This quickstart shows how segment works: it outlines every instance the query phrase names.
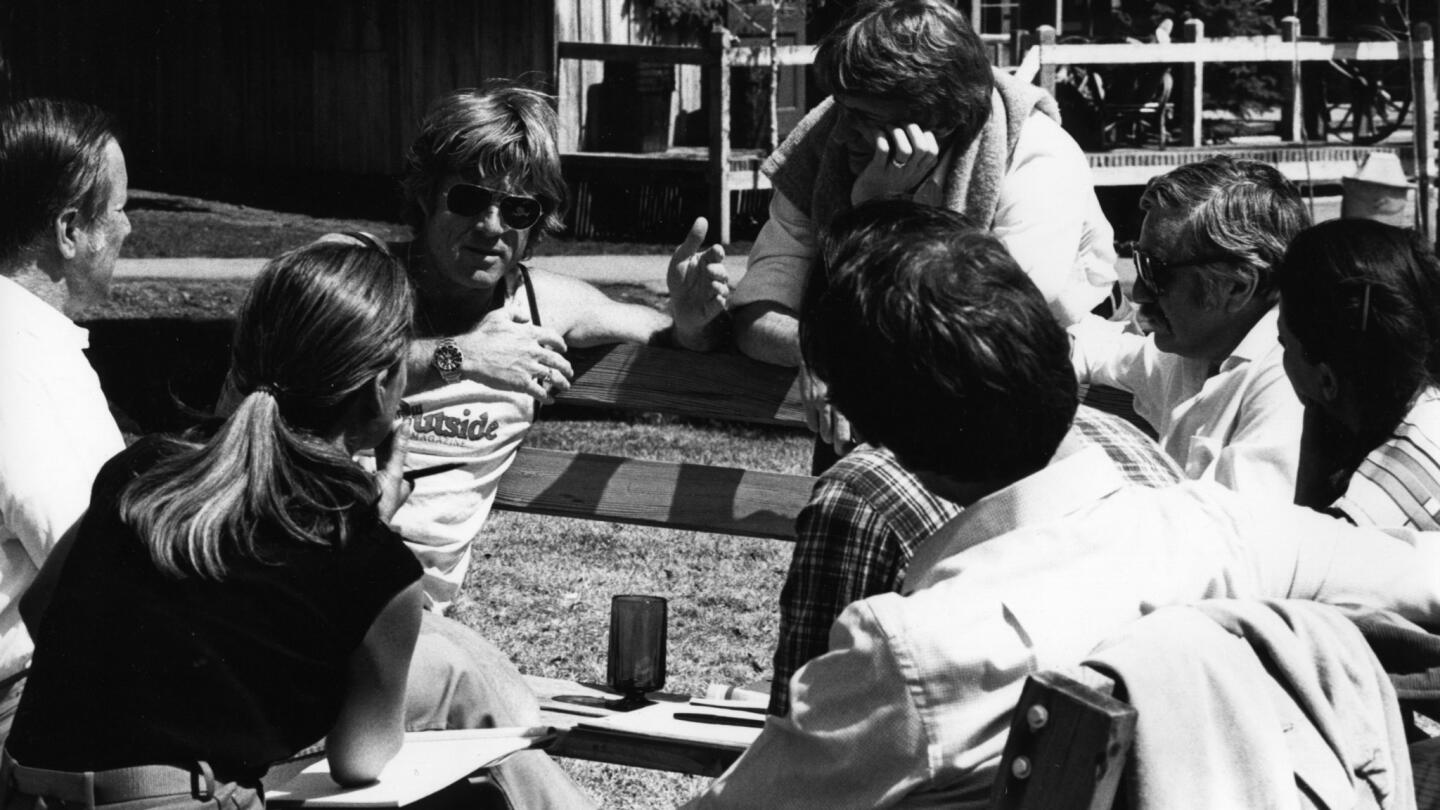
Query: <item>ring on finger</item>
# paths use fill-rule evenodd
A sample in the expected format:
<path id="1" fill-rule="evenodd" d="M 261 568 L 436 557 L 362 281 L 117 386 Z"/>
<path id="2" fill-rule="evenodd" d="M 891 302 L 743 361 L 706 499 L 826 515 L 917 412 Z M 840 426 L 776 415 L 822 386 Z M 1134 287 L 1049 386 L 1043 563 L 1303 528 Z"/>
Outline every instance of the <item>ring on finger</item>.
<path id="1" fill-rule="evenodd" d="M 907 165 L 907 163 L 899 162 L 892 160 L 891 159 L 890 164 L 893 168 L 902 169 Z"/>
<path id="2" fill-rule="evenodd" d="M 542 387 L 547 389 L 550 388 L 553 382 L 552 371 L 547 369 L 543 372 L 536 374 L 534 378 L 536 383 Z"/>

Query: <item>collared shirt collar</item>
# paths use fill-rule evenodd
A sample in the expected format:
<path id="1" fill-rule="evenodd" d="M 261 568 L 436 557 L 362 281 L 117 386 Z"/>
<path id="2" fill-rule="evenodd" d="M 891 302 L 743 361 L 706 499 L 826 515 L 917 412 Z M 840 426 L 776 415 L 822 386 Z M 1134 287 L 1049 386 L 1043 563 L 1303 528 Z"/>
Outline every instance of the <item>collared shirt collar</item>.
<path id="1" fill-rule="evenodd" d="M 88 331 L 76 325 L 63 313 L 44 301 L 10 277 L 0 275 L 0 311 L 4 311 L 4 318 L 0 320 L 0 329 L 9 334 L 30 334 L 47 341 L 68 341 L 81 350 L 88 349 Z"/>
<path id="2" fill-rule="evenodd" d="M 1103 449 L 1092 443 L 1054 462 L 1039 471 L 974 503 L 919 545 L 907 571 L 904 589 L 909 592 L 925 585 L 926 573 L 943 560 L 985 541 L 1022 527 L 1055 520 L 1111 494 L 1124 486 L 1124 479 Z"/>
<path id="3" fill-rule="evenodd" d="M 1272 305 L 1268 311 L 1260 318 L 1237 346 L 1221 364 L 1218 370 L 1225 371 L 1243 363 L 1260 359 L 1270 352 L 1276 350 L 1279 345 L 1277 341 L 1279 309 L 1278 305 Z"/>

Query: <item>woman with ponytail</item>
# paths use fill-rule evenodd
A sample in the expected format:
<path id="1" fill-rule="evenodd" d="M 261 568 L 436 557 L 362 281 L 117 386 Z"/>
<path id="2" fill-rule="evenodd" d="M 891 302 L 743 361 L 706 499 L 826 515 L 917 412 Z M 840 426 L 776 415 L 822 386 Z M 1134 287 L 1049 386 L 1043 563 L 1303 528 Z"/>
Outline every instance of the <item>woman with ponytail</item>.
<path id="1" fill-rule="evenodd" d="M 1281 295 L 1280 335 L 1286 372 L 1306 410 L 1296 503 L 1332 512 L 1362 525 L 1440 530 L 1440 401 L 1440 260 L 1415 232 L 1365 219 L 1343 219 L 1321 223 L 1296 235 L 1276 273 Z"/>
<path id="2" fill-rule="evenodd" d="M 222 424 L 178 438 L 145 437 L 108 462 L 96 479 L 89 510 L 70 539 L 62 569 L 47 570 L 24 608 L 37 647 L 32 670 L 4 756 L 0 788 L 7 808 L 30 798 L 132 807 L 263 804 L 261 780 L 270 766 L 324 737 L 332 775 L 342 785 L 371 781 L 403 741 L 406 675 L 418 631 L 422 601 L 419 564 L 386 524 L 407 494 L 392 428 L 406 378 L 404 359 L 412 316 L 412 294 L 405 273 L 386 252 L 366 247 L 322 243 L 284 254 L 263 268 L 239 314 L 230 373 L 239 405 Z M 379 470 L 373 477 L 353 461 L 354 453 L 375 447 Z"/>

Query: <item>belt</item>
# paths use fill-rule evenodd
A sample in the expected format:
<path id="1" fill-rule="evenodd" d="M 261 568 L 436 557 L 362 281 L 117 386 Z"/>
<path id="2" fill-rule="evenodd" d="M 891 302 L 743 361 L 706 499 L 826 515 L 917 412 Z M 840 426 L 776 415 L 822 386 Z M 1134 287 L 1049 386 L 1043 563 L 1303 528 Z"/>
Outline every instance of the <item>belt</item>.
<path id="1" fill-rule="evenodd" d="M 94 771 L 65 771 L 31 767 L 19 764 L 6 749 L 0 756 L 0 773 L 7 786 L 21 793 L 89 807 L 160 796 L 187 794 L 202 802 L 212 799 L 218 783 L 210 766 L 201 760 L 192 768 L 169 765 L 150 765 Z"/>

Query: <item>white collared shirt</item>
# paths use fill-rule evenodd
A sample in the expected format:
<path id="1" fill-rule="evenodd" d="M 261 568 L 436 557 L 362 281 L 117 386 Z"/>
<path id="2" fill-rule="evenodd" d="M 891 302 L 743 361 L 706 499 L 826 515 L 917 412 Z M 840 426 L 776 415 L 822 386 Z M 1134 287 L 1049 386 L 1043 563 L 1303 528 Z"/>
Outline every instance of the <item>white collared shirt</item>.
<path id="1" fill-rule="evenodd" d="M 801 668 L 791 681 L 791 712 L 785 718 L 770 717 L 755 744 L 690 807 L 703 808 L 987 807 L 989 789 L 1025 678 L 1038 670 L 1076 665 L 1100 642 L 1156 607 L 1214 598 L 1296 598 L 1390 609 L 1424 625 L 1440 622 L 1440 534 L 1360 529 L 1301 507 L 1243 496 L 1205 481 L 1156 490 L 1126 486 L 1103 451 L 1090 447 L 1053 462 L 1048 468 L 974 504 L 922 544 L 906 578 L 914 593 L 880 595 L 852 603 L 831 629 L 830 651 Z"/>
<path id="2" fill-rule="evenodd" d="M 1283 351 L 1278 342 L 1278 307 L 1271 307 L 1211 376 L 1208 362 L 1159 351 L 1153 338 L 1122 331 L 1122 324 L 1089 317 L 1069 329 L 1073 339 L 1072 361 L 1080 382 L 1110 385 L 1133 393 L 1135 411 L 1158 431 L 1160 444 L 1190 479 L 1215 481 L 1232 489 L 1292 502 L 1294 495 L 1304 410 L 1283 370 Z"/>
<path id="3" fill-rule="evenodd" d="M 998 206 L 992 230 L 1034 282 L 1062 324 L 1074 323 L 1106 297 L 1116 279 L 1113 230 L 1099 206 L 1088 161 L 1070 136 L 1048 116 L 1038 112 L 1030 115 L 1021 131 L 1008 171 L 1000 184 Z M 761 301 L 774 301 L 798 312 L 817 252 L 814 223 L 790 200 L 776 190 L 770 205 L 769 218 L 757 237 L 749 255 L 746 272 L 733 291 L 729 304 L 734 308 Z M 918 202 L 939 207 L 944 201 L 943 180 L 948 176 L 953 155 L 947 154 L 912 196 Z"/>
<path id="4" fill-rule="evenodd" d="M 101 465 L 125 447 L 96 376 L 83 353 L 88 346 L 88 333 L 8 277 L 0 276 L 0 678 L 9 677 L 27 666 L 34 647 L 18 614 L 18 602 L 53 546 L 88 507 L 93 481 Z"/>

